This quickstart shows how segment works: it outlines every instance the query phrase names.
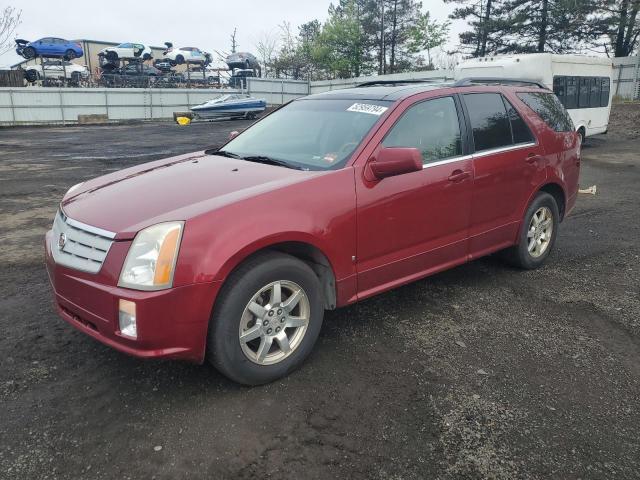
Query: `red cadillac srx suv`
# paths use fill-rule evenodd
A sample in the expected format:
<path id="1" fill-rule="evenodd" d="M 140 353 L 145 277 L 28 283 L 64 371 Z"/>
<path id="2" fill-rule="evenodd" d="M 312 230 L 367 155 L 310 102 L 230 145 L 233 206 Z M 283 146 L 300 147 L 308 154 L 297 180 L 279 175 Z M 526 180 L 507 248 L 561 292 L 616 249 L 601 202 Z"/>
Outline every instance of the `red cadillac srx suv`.
<path id="1" fill-rule="evenodd" d="M 573 209 L 578 188 L 581 144 L 567 113 L 552 92 L 532 82 L 468 79 L 454 83 L 378 83 L 304 97 L 275 110 L 216 150 L 196 152 L 129 168 L 72 187 L 62 199 L 51 230 L 46 235 L 46 261 L 58 313 L 77 329 L 118 350 L 139 357 L 164 357 L 199 362 L 209 361 L 226 376 L 245 385 L 262 384 L 286 375 L 305 360 L 319 335 L 325 309 L 341 307 L 499 250 L 513 263 L 527 270 L 541 266 L 551 253 L 561 220 Z"/>

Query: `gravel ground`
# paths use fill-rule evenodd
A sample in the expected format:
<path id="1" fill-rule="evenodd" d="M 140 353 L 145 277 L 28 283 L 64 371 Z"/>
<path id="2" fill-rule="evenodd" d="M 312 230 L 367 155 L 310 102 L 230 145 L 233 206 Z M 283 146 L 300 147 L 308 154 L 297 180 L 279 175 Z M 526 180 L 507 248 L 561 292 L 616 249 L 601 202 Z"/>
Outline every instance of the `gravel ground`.
<path id="1" fill-rule="evenodd" d="M 584 151 L 582 186 L 597 184 L 598 195 L 581 195 L 575 212 L 562 224 L 557 247 L 546 267 L 530 273 L 511 269 L 495 258 L 483 259 L 328 314 L 316 349 L 303 367 L 288 378 L 263 387 L 244 388 L 225 380 L 213 368 L 166 361 L 142 361 L 120 354 L 79 333 L 54 315 L 43 259 L 42 239 L 63 193 L 72 184 L 129 165 L 217 144 L 243 121 L 180 127 L 168 123 L 85 127 L 0 129 L 0 330 L 0 479 L 254 478 L 449 479 L 459 478 L 532 479 L 638 478 L 640 467 L 640 259 L 638 209 L 640 204 L 639 105 L 615 108 L 610 135 L 590 139 Z"/>

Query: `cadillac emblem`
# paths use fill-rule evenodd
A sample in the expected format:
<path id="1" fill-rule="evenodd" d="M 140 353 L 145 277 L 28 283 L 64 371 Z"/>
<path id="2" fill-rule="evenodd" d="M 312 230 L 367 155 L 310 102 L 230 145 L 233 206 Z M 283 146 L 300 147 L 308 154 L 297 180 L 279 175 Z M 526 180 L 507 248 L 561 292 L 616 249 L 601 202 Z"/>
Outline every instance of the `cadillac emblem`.
<path id="1" fill-rule="evenodd" d="M 61 251 L 63 249 L 66 244 L 67 239 L 65 233 L 61 233 L 58 239 L 58 247 Z"/>

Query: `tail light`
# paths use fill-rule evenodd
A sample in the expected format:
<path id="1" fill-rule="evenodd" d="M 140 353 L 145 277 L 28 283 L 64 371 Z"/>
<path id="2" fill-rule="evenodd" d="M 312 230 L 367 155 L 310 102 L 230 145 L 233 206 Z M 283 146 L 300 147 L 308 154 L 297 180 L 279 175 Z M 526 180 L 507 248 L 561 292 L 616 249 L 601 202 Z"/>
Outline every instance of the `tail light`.
<path id="1" fill-rule="evenodd" d="M 82 45 L 80 43 L 76 43 L 75 45 L 80 48 L 82 48 Z"/>

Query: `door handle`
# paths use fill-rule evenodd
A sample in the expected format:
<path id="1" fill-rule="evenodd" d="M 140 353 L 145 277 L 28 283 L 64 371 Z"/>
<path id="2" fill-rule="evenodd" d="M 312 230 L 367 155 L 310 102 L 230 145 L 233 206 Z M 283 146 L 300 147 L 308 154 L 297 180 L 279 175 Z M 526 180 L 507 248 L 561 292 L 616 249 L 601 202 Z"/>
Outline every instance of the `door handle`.
<path id="1" fill-rule="evenodd" d="M 531 153 L 533 154 L 529 154 L 526 158 L 526 162 L 530 164 L 533 164 L 537 162 L 543 158 L 540 155 Z"/>
<path id="2" fill-rule="evenodd" d="M 448 178 L 449 181 L 454 182 L 459 182 L 469 177 L 470 177 L 470 172 L 466 172 L 458 169 L 454 170 Z"/>

